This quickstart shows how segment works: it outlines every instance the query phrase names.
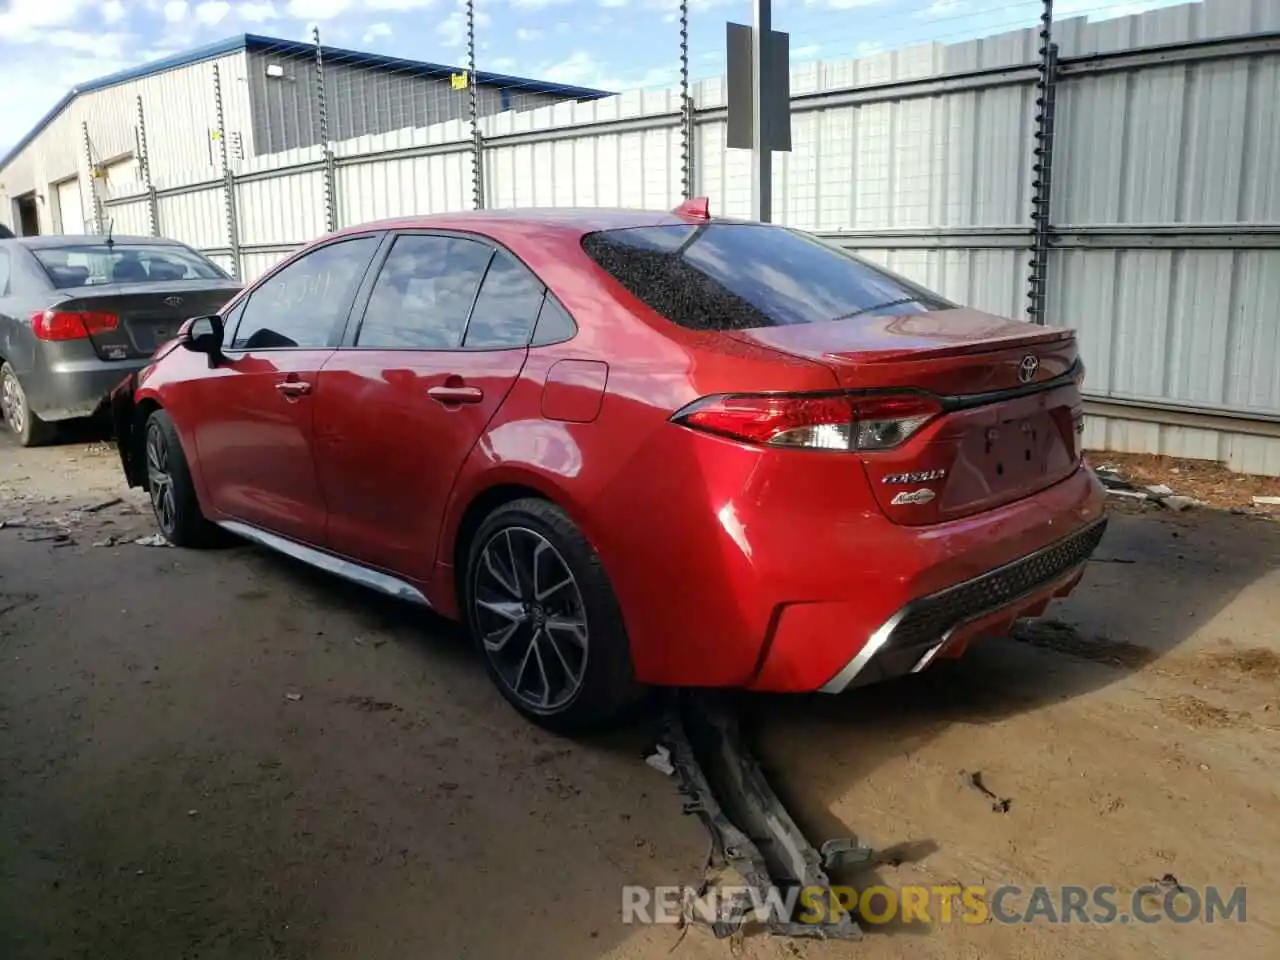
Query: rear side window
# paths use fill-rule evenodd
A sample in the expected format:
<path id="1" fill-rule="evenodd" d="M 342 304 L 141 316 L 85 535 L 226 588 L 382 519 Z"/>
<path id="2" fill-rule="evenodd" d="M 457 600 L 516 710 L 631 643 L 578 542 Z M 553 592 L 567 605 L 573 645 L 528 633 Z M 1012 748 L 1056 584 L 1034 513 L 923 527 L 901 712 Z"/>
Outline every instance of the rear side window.
<path id="1" fill-rule="evenodd" d="M 500 349 L 526 346 L 541 306 L 545 288 L 527 269 L 508 252 L 499 249 L 494 255 L 480 289 L 466 332 L 464 346 L 468 348 Z"/>
<path id="2" fill-rule="evenodd" d="M 493 254 L 492 248 L 479 242 L 455 237 L 420 235 L 408 235 L 397 238 L 374 284 L 356 340 L 356 346 L 364 348 L 438 350 L 455 349 L 460 346 L 480 285 Z"/>
<path id="3" fill-rule="evenodd" d="M 184 247 L 158 244 L 117 243 L 110 246 L 105 243 L 36 248 L 31 251 L 57 288 L 113 284 L 133 284 L 185 280 L 227 279 L 227 274 L 210 261 Z"/>
<path id="4" fill-rule="evenodd" d="M 784 228 L 749 224 L 716 223 L 701 225 L 679 224 L 603 231 L 585 235 L 582 248 L 602 268 L 651 309 L 683 327 L 705 332 L 845 320 L 862 314 L 923 312 L 954 306 L 936 294 L 803 233 Z"/>

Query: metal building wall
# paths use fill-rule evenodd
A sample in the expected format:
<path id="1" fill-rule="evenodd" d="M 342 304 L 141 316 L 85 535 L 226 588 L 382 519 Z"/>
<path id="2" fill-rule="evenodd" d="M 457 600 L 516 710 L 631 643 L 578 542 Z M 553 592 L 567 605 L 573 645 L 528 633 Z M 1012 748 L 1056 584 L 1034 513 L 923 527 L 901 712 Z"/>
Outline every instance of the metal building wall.
<path id="1" fill-rule="evenodd" d="M 468 95 L 451 88 L 449 81 L 329 59 L 324 64 L 324 78 L 330 138 L 338 141 L 414 127 L 426 126 L 468 116 Z M 318 114 L 319 88 L 314 59 L 291 53 L 252 50 L 247 53 L 250 99 L 252 104 L 255 153 L 267 154 L 320 144 Z M 477 86 L 480 113 L 487 115 L 507 109 L 527 109 L 557 101 L 554 95 Z M 278 78 L 267 77 L 266 68 L 270 63 L 282 67 L 285 75 Z"/>
<path id="2" fill-rule="evenodd" d="M 1237 469 L 1280 475 L 1280 53 L 1280 0 L 1210 0 L 1096 24 L 1075 19 L 1054 25 L 1062 49 L 1049 298 L 1050 321 L 1079 329 L 1091 415 L 1085 439 L 1092 445 L 1224 460 Z M 1031 30 L 949 46 L 928 45 L 847 62 L 813 64 L 793 70 L 793 151 L 775 158 L 775 210 L 778 221 L 811 230 L 977 308 L 1023 317 L 1028 279 L 1036 42 Z M 681 200 L 678 97 L 659 90 L 484 118 L 484 194 L 490 206 L 596 205 L 669 209 Z M 339 222 L 469 208 L 472 153 L 464 123 L 456 121 L 347 140 L 334 146 Z M 323 156 L 314 148 L 260 157 L 243 165 L 235 187 L 242 233 L 237 251 L 249 279 L 323 229 Z M 726 148 L 722 80 L 696 85 L 695 186 L 718 214 L 748 214 L 748 155 Z M 229 244 L 212 245 L 194 216 L 172 228 L 181 238 L 229 256 Z M 192 182 L 197 196 L 217 185 Z"/>
<path id="3" fill-rule="evenodd" d="M 82 123 L 87 123 L 96 163 L 135 153 L 136 100 L 143 97 L 149 143 L 153 145 L 151 160 L 153 182 L 159 187 L 212 173 L 210 131 L 217 128 L 212 69 L 217 64 L 222 77 L 225 119 L 228 131 L 240 131 L 247 151 L 253 149 L 244 53 L 237 52 L 79 95 L 0 172 L 4 195 L 11 199 L 34 189 L 44 202 L 37 201 L 41 233 L 58 232 L 51 185 L 73 176 L 79 179 L 86 223 L 93 217 L 91 181 L 83 141 Z M 116 192 L 131 190 L 133 185 L 98 182 L 97 186 L 104 201 Z"/>

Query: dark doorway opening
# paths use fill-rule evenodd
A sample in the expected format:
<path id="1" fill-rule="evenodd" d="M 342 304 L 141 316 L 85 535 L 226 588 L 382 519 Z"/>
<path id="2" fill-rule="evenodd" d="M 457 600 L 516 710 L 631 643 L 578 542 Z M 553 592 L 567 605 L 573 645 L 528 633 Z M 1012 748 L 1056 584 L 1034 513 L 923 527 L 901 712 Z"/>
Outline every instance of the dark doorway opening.
<path id="1" fill-rule="evenodd" d="M 39 220 L 35 194 L 33 192 L 16 197 L 14 201 L 15 215 L 15 222 L 20 236 L 34 236 L 39 235 Z"/>

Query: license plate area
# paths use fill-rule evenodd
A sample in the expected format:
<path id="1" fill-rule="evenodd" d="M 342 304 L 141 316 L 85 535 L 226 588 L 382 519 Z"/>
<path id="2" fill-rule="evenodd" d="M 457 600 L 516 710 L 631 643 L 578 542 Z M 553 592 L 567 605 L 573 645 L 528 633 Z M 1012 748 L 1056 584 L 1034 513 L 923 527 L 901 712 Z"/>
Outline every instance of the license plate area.
<path id="1" fill-rule="evenodd" d="M 980 446 L 980 450 L 970 450 L 970 462 L 980 465 L 993 493 L 1025 486 L 1028 482 L 1043 476 L 1045 469 L 1045 450 L 1055 428 L 1051 418 L 1045 412 L 1030 416 L 1002 421 L 997 425 L 980 428 L 969 440 L 969 447 Z"/>

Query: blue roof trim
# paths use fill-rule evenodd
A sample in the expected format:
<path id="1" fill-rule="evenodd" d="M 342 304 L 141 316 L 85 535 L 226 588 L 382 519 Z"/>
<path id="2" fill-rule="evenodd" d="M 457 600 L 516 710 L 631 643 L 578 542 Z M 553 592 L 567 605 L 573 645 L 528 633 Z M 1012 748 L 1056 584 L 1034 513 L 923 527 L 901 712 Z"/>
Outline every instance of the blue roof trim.
<path id="1" fill-rule="evenodd" d="M 311 44 L 251 34 L 242 34 L 76 85 L 0 160 L 1 171 L 20 153 L 79 95 L 245 50 L 253 52 L 276 52 L 286 55 L 314 56 L 315 48 Z M 408 72 L 427 77 L 444 77 L 459 71 L 458 67 L 322 46 L 323 58 L 354 65 Z M 506 75 L 476 71 L 477 83 L 507 87 L 519 87 L 528 92 L 553 94 L 575 99 L 596 99 L 612 95 L 609 91 L 553 83 Z"/>

